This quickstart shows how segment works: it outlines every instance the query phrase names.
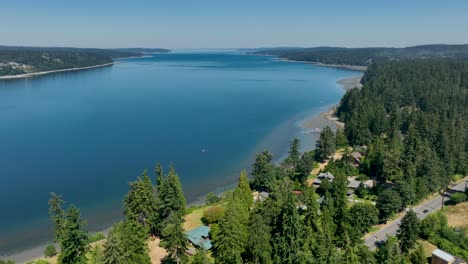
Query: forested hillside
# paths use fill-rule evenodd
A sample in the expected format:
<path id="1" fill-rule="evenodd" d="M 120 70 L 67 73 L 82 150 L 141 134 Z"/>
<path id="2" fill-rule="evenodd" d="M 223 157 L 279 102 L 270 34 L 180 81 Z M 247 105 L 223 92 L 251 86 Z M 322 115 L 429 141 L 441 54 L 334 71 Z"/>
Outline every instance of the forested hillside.
<path id="1" fill-rule="evenodd" d="M 468 171 L 468 63 L 460 62 L 418 60 L 410 62 L 376 63 L 367 70 L 363 78 L 363 88 L 350 90 L 342 99 L 337 114 L 346 124 L 345 132 L 351 144 L 368 146 L 365 162 L 362 167 L 363 172 L 383 183 L 389 181 L 398 183 L 400 194 L 406 204 L 411 204 L 446 186 L 454 174 L 466 175 Z"/>
<path id="2" fill-rule="evenodd" d="M 448 58 L 453 59 L 468 60 L 468 45 L 424 45 L 404 48 L 351 48 L 329 47 L 323 47 L 296 49 L 275 49 L 277 50 L 268 49 L 252 52 L 254 54 L 274 55 L 292 60 L 303 61 L 318 62 L 328 64 L 368 66 L 374 62 L 401 60 L 414 59 L 419 58 L 423 59 L 432 58 Z"/>
<path id="3" fill-rule="evenodd" d="M 113 62 L 113 58 L 122 58 L 141 55 L 141 53 L 114 50 L 96 49 L 62 48 L 16 47 L 4 46 L 0 46 L 0 76 L 9 75 L 14 75 L 37 72 L 57 70 L 70 68 L 94 66 Z"/>

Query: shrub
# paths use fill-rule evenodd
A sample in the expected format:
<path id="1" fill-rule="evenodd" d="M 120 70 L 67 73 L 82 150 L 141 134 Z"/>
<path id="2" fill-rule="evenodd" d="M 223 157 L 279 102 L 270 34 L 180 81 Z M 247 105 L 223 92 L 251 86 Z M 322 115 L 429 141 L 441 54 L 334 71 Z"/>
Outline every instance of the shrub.
<path id="1" fill-rule="evenodd" d="M 462 202 L 466 200 L 467 198 L 466 194 L 462 193 L 453 193 L 455 194 L 451 195 L 451 201 L 453 204 L 457 204 Z"/>
<path id="2" fill-rule="evenodd" d="M 212 192 L 211 192 L 207 194 L 205 200 L 206 204 L 208 204 L 208 205 L 216 203 L 220 201 L 221 199 L 221 198 L 217 196 L 217 195 Z"/>
<path id="3" fill-rule="evenodd" d="M 48 245 L 45 249 L 44 251 L 44 255 L 47 257 L 52 257 L 56 255 L 57 253 L 56 249 L 54 245 Z"/>
<path id="4" fill-rule="evenodd" d="M 49 262 L 45 260 L 39 260 L 35 262 L 33 263 L 35 264 L 49 264 Z"/>
<path id="5" fill-rule="evenodd" d="M 221 218 L 224 214 L 225 209 L 223 207 L 219 206 L 213 206 L 204 211 L 202 221 L 206 224 L 208 224 L 217 223 Z"/>
<path id="6" fill-rule="evenodd" d="M 106 238 L 104 234 L 102 232 L 98 232 L 92 235 L 88 238 L 88 243 L 91 243 L 102 240 Z"/>

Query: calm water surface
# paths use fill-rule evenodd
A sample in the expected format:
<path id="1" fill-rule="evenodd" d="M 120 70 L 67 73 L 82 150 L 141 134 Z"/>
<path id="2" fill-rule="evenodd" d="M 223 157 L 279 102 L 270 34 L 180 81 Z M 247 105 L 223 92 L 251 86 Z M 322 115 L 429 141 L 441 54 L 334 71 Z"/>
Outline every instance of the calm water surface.
<path id="1" fill-rule="evenodd" d="M 335 83 L 339 79 L 354 75 L 351 71 L 280 61 L 272 57 L 225 53 L 178 52 L 151 57 L 125 60 L 115 66 L 84 71 L 63 73 L 27 79 L 0 81 L 0 256 L 51 240 L 51 229 L 47 214 L 49 193 L 56 192 L 81 209 L 92 230 L 107 228 L 112 222 L 121 217 L 121 202 L 128 188 L 127 183 L 135 179 L 145 168 L 153 177 L 155 161 L 159 161 L 167 167 L 173 161 L 180 176 L 188 202 L 193 201 L 210 191 L 222 189 L 234 183 L 241 169 L 250 167 L 255 153 L 268 148 L 278 157 L 284 155 L 292 138 L 299 135 L 308 149 L 312 146 L 310 135 L 301 134 L 301 121 L 337 102 L 345 92 Z"/>

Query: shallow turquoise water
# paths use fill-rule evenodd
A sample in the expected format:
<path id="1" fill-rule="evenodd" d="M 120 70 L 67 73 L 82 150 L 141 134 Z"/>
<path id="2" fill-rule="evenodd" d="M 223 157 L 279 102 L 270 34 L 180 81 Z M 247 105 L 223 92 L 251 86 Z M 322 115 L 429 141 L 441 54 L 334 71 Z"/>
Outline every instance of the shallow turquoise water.
<path id="1" fill-rule="evenodd" d="M 192 202 L 212 190 L 221 190 L 234 183 L 241 168 L 249 169 L 255 153 L 268 148 L 279 158 L 287 151 L 289 140 L 299 135 L 309 149 L 313 138 L 301 133 L 301 120 L 338 102 L 344 92 L 336 83 L 338 79 L 355 75 L 355 72 L 276 60 L 272 57 L 242 55 L 234 52 L 214 53 L 176 52 L 147 58 L 129 59 L 110 67 L 17 80 L 0 81 L 0 256 L 50 240 L 51 231 L 47 213 L 49 192 L 59 193 L 68 201 L 80 207 L 92 230 L 104 228 L 121 216 L 121 201 L 127 190 L 127 184 L 146 168 L 152 176 L 155 162 L 160 161 L 167 166 L 173 161 L 179 174 L 188 200 Z"/>

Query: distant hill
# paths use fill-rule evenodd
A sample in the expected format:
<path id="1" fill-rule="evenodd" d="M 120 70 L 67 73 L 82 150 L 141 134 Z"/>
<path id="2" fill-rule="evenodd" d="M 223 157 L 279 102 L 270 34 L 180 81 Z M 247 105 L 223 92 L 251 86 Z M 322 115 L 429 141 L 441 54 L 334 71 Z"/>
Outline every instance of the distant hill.
<path id="1" fill-rule="evenodd" d="M 325 47 L 290 49 L 262 49 L 249 53 L 253 54 L 274 55 L 291 60 L 317 62 L 328 64 L 353 65 L 366 66 L 376 61 L 388 61 L 395 60 L 418 59 L 436 58 L 443 59 L 455 59 L 468 61 L 468 44 L 462 45 L 451 45 L 436 44 L 432 45 L 424 45 L 402 48 L 385 48 L 381 47 L 359 48 Z"/>
<path id="2" fill-rule="evenodd" d="M 142 52 L 136 52 L 107 49 L 81 48 L 63 47 L 30 47 L 8 46 L 0 46 L 0 76 L 11 75 L 17 75 L 36 72 L 60 70 L 64 69 L 93 66 L 112 63 L 114 58 L 124 58 L 144 55 Z"/>
<path id="3" fill-rule="evenodd" d="M 157 48 L 118 48 L 116 49 L 111 49 L 113 50 L 122 52 L 139 53 L 147 54 L 156 53 L 169 53 L 170 51 L 169 49 Z"/>

